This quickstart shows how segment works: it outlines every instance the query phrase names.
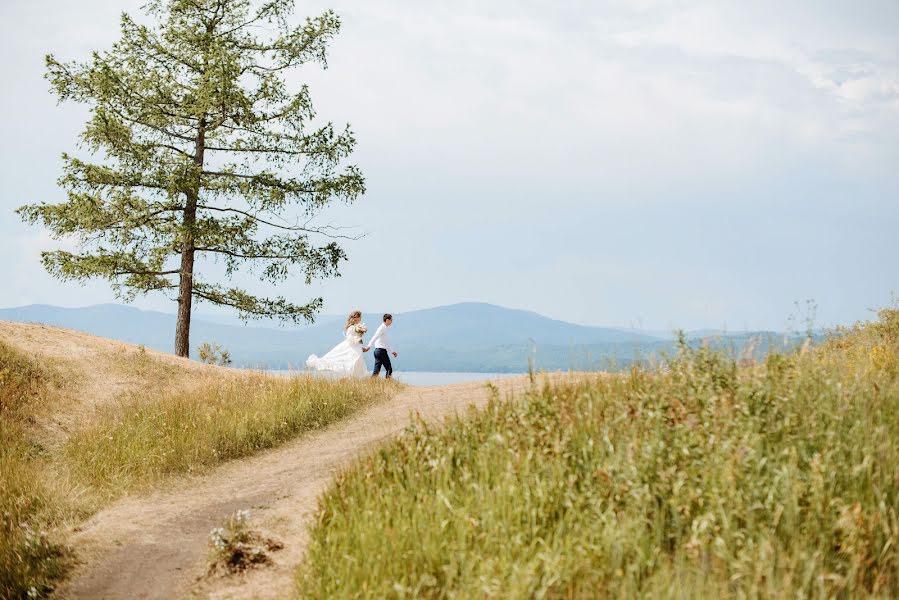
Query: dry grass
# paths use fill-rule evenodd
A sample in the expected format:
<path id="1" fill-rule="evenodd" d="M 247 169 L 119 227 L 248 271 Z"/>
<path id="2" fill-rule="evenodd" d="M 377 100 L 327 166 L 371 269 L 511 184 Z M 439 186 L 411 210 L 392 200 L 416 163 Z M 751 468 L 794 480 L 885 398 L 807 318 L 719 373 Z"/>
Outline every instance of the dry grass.
<path id="1" fill-rule="evenodd" d="M 150 396 L 135 394 L 117 404 L 106 405 L 92 422 L 71 437 L 64 449 L 65 459 L 79 479 L 111 496 L 146 487 L 169 475 L 196 472 L 228 460 L 240 458 L 277 445 L 306 432 L 324 427 L 392 394 L 397 387 L 382 381 L 332 380 L 302 376 L 288 378 L 256 373 L 220 379 L 208 377 L 188 390 Z"/>
<path id="2" fill-rule="evenodd" d="M 0 597 L 7 598 L 42 596 L 51 590 L 55 581 L 63 575 L 71 564 L 71 554 L 54 531 L 58 526 L 77 515 L 78 507 L 73 498 L 68 495 L 41 446 L 30 439 L 27 431 L 35 424 L 31 411 L 46 401 L 51 389 L 56 388 L 58 375 L 31 360 L 6 344 L 0 342 Z"/>
<path id="3" fill-rule="evenodd" d="M 166 354 L 72 330 L 37 324 L 25 324 L 0 321 L 0 339 L 22 359 L 45 373 L 41 383 L 45 389 L 37 401 L 30 401 L 27 412 L 29 439 L 54 452 L 63 446 L 70 435 L 95 417 L 97 411 L 110 404 L 120 403 L 121 398 L 134 394 L 149 396 L 190 388 L 208 377 L 227 377 L 236 371 L 188 361 Z M 17 367 L 10 372 L 23 372 Z"/>
<path id="4" fill-rule="evenodd" d="M 899 586 L 899 311 L 887 310 L 877 323 L 856 327 L 817 349 L 770 356 L 761 366 L 742 368 L 727 354 L 686 348 L 663 369 L 590 379 L 574 384 L 547 384 L 511 401 L 494 400 L 484 411 L 436 430 L 422 423 L 343 473 L 323 497 L 305 561 L 296 575 L 299 595 L 315 598 L 650 597 L 667 598 L 898 597 Z"/>
<path id="5" fill-rule="evenodd" d="M 119 495 L 164 481 L 170 475 L 194 472 L 277 445 L 310 430 L 323 427 L 395 392 L 396 387 L 377 382 L 276 377 L 201 364 L 73 331 L 37 325 L 0 322 L 0 577 L 0 598 L 47 595 L 73 561 L 62 532 Z"/>
<path id="6" fill-rule="evenodd" d="M 41 459 L 31 455 L 30 449 L 16 425 L 5 420 L 0 420 L 0 598 L 10 598 L 42 596 L 51 590 L 55 582 L 64 575 L 71 563 L 71 554 L 53 530 L 64 521 L 67 511 L 62 489 L 53 485 L 52 471 Z"/>

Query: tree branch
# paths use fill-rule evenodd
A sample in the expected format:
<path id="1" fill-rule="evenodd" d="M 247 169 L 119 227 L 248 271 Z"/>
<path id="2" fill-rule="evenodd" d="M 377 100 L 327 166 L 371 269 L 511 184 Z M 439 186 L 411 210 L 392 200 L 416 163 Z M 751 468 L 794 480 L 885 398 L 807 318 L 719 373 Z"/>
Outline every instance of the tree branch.
<path id="1" fill-rule="evenodd" d="M 234 258 L 245 259 L 283 260 L 294 260 L 298 258 L 298 255 L 261 254 L 246 254 L 218 248 L 202 247 L 195 247 L 195 251 L 200 252 L 208 252 L 226 255 Z"/>
<path id="2" fill-rule="evenodd" d="M 172 275 L 180 273 L 180 270 L 176 269 L 175 270 L 163 271 L 148 271 L 126 270 L 119 271 L 110 273 L 115 276 L 134 275 L 159 276 Z"/>
<path id="3" fill-rule="evenodd" d="M 294 231 L 318 234 L 334 239 L 346 239 L 356 241 L 363 238 L 364 234 L 360 236 L 352 236 L 340 235 L 329 233 L 325 230 L 337 230 L 338 228 L 332 226 L 316 227 L 311 228 L 299 225 L 293 226 L 276 224 L 261 218 L 252 213 L 238 209 L 217 207 L 206 205 L 198 205 L 197 208 L 202 209 L 221 212 L 229 212 L 245 216 L 259 223 L 286 231 Z"/>

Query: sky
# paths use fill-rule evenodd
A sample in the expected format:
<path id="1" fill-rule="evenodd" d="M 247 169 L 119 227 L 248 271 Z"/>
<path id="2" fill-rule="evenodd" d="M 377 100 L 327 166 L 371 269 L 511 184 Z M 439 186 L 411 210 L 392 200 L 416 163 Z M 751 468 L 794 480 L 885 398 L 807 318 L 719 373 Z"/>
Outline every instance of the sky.
<path id="1" fill-rule="evenodd" d="M 793 318 L 807 318 L 806 300 L 814 302 L 816 327 L 872 318 L 871 310 L 891 304 L 899 286 L 899 9 L 895 0 L 756 2 L 649 0 L 499 0 L 444 3 L 405 0 L 299 1 L 298 17 L 333 8 L 343 19 L 342 33 L 332 42 L 327 71 L 311 65 L 291 79 L 309 85 L 320 118 L 352 126 L 359 143 L 352 159 L 365 173 L 368 193 L 354 205 L 328 211 L 322 218 L 366 235 L 350 244 L 341 277 L 307 286 L 299 275 L 275 291 L 299 302 L 322 295 L 326 313 L 344 313 L 355 307 L 399 312 L 465 301 L 489 302 L 583 324 L 670 330 L 674 328 L 785 329 Z M 0 96 L 0 281 L 0 307 L 39 303 L 74 306 L 117 301 L 105 282 L 80 286 L 53 280 L 39 265 L 40 250 L 72 246 L 20 221 L 12 211 L 24 203 L 65 200 L 57 185 L 61 152 L 74 150 L 87 113 L 83 106 L 57 103 L 43 77 L 45 53 L 73 61 L 107 48 L 118 36 L 119 11 L 141 16 L 142 0 L 33 0 L 0 2 L 0 73 L 6 89 Z M 137 307 L 174 311 L 173 302 L 153 296 L 138 300 Z M 271 289 L 239 276 L 236 283 L 264 293 Z"/>

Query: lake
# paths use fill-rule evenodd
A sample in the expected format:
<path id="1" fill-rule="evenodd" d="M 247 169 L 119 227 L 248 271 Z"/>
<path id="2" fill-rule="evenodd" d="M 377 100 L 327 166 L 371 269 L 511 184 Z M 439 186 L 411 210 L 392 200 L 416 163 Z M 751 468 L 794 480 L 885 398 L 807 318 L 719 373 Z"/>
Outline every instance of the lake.
<path id="1" fill-rule="evenodd" d="M 409 385 L 420 386 L 429 386 L 482 381 L 489 381 L 498 379 L 523 375 L 522 373 L 481 373 L 459 372 L 421 372 L 415 371 L 405 372 L 395 371 L 393 375 L 395 379 Z M 271 370 L 271 373 L 288 374 L 308 373 L 304 371 L 288 370 Z"/>

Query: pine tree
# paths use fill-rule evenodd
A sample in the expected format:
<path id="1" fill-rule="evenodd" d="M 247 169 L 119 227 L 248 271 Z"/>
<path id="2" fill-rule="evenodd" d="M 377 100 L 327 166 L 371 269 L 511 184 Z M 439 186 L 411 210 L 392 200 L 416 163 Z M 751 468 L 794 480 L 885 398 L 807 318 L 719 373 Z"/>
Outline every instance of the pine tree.
<path id="1" fill-rule="evenodd" d="M 262 5 L 245 0 L 154 0 L 144 8 L 154 24 L 145 26 L 122 14 L 120 39 L 107 52 L 96 52 L 85 63 L 64 63 L 47 56 L 47 77 L 60 100 L 88 104 L 91 116 L 80 138 L 92 161 L 65 154 L 60 186 L 67 191 L 67 202 L 25 205 L 17 210 L 25 221 L 42 224 L 57 238 L 75 238 L 80 245 L 77 253 L 58 250 L 41 254 L 45 269 L 62 280 L 106 279 L 125 302 L 151 292 L 162 292 L 178 302 L 175 353 L 188 357 L 191 309 L 194 299 L 235 308 L 242 318 L 272 317 L 284 320 L 313 320 L 322 303 L 321 297 L 296 305 L 282 297 L 266 298 L 204 278 L 197 268 L 220 260 L 228 277 L 243 267 L 270 283 L 285 281 L 293 267 L 305 274 L 305 281 L 339 275 L 338 266 L 345 258 L 339 227 L 313 225 L 315 217 L 333 201 L 351 202 L 364 192 L 364 179 L 357 166 L 344 164 L 356 143 L 350 128 L 337 132 L 331 123 L 312 125 L 315 115 L 306 84 L 292 90 L 286 81 L 305 63 L 326 66 L 327 45 L 340 29 L 340 20 L 331 10 L 294 27 L 289 22 L 294 0 L 266 0 Z"/>

